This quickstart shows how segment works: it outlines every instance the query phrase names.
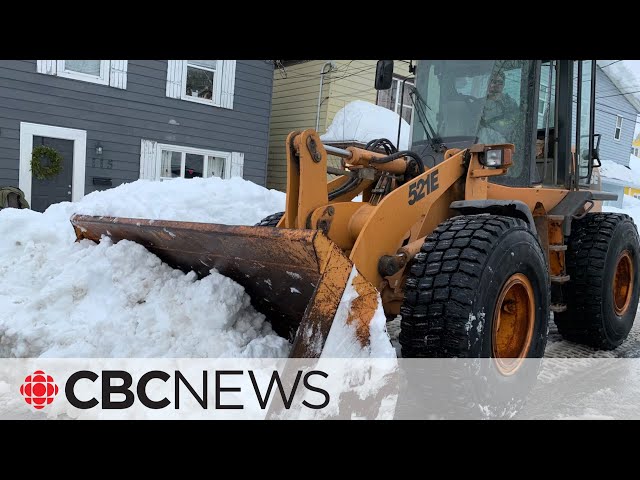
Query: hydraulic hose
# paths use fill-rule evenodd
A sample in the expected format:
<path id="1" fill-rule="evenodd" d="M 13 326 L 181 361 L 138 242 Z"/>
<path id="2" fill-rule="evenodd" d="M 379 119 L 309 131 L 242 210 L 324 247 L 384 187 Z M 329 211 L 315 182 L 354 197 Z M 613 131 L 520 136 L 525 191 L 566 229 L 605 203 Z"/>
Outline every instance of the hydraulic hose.
<path id="1" fill-rule="evenodd" d="M 425 169 L 423 161 L 420 156 L 416 153 L 411 151 L 400 151 L 384 157 L 376 158 L 371 159 L 369 163 L 388 163 L 399 158 L 404 157 L 409 157 L 415 160 L 418 166 L 419 173 L 424 173 Z"/>

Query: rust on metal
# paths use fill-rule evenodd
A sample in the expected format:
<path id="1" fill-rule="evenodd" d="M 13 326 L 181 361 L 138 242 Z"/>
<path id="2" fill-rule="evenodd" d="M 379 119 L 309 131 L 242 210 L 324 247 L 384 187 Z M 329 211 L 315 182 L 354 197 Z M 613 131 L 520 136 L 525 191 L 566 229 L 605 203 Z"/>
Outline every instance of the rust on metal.
<path id="1" fill-rule="evenodd" d="M 347 320 L 348 325 L 355 324 L 356 335 L 362 346 L 367 346 L 370 341 L 370 324 L 378 306 L 378 291 L 361 275 L 357 275 L 353 280 L 353 287 L 359 295 L 352 301 L 350 311 Z"/>
<path id="2" fill-rule="evenodd" d="M 625 314 L 630 304 L 633 290 L 634 267 L 629 251 L 624 250 L 617 261 L 614 277 L 613 288 L 614 308 L 616 315 L 621 316 Z"/>
<path id="3" fill-rule="evenodd" d="M 549 245 L 564 245 L 563 221 L 555 220 L 550 218 L 548 224 L 548 237 Z"/>
<path id="4" fill-rule="evenodd" d="M 315 248 L 314 239 L 320 232 L 308 230 L 294 230 L 260 227 L 234 226 L 189 222 L 165 221 L 122 218 L 76 216 L 71 219 L 78 239 L 86 238 L 98 242 L 103 234 L 117 242 L 124 239 L 139 243 L 169 265 L 187 272 L 193 270 L 201 278 L 208 275 L 213 268 L 244 286 L 257 310 L 265 314 L 272 323 L 277 333 L 291 339 L 321 277 L 318 254 Z"/>
<path id="5" fill-rule="evenodd" d="M 550 249 L 548 253 L 549 253 L 550 273 L 551 276 L 561 276 L 565 274 L 565 252 L 561 250 L 556 250 Z"/>
<path id="6" fill-rule="evenodd" d="M 304 316 L 301 320 L 296 334 L 291 353 L 291 357 L 300 358 L 316 358 L 320 356 L 348 281 L 349 276 L 353 265 L 337 246 L 323 236 L 317 236 L 316 249 L 322 253 L 321 266 L 322 275 L 315 291 L 310 299 Z"/>
<path id="7" fill-rule="evenodd" d="M 187 272 L 194 271 L 200 278 L 208 276 L 213 268 L 245 287 L 255 308 L 266 316 L 278 334 L 294 342 L 291 355 L 298 357 L 319 357 L 331 326 L 353 265 L 340 249 L 319 231 L 211 224 L 205 223 L 74 215 L 71 220 L 78 240 L 87 239 L 97 242 L 105 235 L 115 242 L 125 239 L 139 243 L 170 266 Z M 364 308 L 362 316 L 358 315 L 358 322 L 366 323 L 370 320 Z"/>

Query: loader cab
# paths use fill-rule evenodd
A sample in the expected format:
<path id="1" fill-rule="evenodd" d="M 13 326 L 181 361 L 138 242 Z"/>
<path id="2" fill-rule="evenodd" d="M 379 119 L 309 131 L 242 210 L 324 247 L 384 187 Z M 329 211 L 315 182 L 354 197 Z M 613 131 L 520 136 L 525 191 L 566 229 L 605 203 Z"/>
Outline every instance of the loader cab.
<path id="1" fill-rule="evenodd" d="M 414 118 L 412 122 L 412 149 L 421 155 L 428 167 L 441 162 L 445 151 L 450 148 L 466 148 L 475 143 L 513 143 L 516 147 L 513 164 L 506 175 L 491 178 L 492 182 L 513 186 L 541 185 L 565 188 L 579 184 L 585 187 L 590 183 L 594 162 L 597 166 L 597 144 L 594 140 L 595 61 L 547 60 L 423 60 L 417 62 L 415 86 L 410 95 L 414 108 Z"/>

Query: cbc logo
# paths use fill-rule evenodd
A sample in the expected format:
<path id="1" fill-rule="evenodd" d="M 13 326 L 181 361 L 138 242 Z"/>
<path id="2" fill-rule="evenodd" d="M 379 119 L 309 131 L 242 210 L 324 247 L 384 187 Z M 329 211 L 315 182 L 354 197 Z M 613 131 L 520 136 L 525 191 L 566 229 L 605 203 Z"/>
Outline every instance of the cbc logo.
<path id="1" fill-rule="evenodd" d="M 26 403 L 38 410 L 42 409 L 47 405 L 52 403 L 59 390 L 58 387 L 51 376 L 40 370 L 36 370 L 33 374 L 27 376 L 20 388 L 20 392 L 25 399 Z"/>

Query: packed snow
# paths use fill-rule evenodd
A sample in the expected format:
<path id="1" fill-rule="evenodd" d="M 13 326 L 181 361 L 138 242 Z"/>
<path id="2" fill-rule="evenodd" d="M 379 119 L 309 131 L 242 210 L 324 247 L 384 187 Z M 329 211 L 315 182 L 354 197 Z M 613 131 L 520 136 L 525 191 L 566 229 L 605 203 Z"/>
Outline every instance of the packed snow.
<path id="1" fill-rule="evenodd" d="M 0 276 L 3 286 L 0 293 L 0 357 L 282 357 L 288 354 L 290 344 L 274 333 L 264 317 L 253 309 L 243 287 L 215 272 L 199 281 L 194 273 L 185 274 L 162 263 L 158 258 L 136 243 L 125 240 L 114 245 L 106 238 L 98 245 L 86 240 L 77 243 L 69 220 L 73 213 L 213 222 L 231 224 L 254 224 L 267 215 L 284 209 L 284 193 L 265 189 L 242 179 L 210 179 L 178 179 L 167 182 L 139 181 L 102 192 L 91 193 L 78 203 L 54 204 L 43 213 L 28 210 L 6 209 L 0 211 Z"/>
<path id="2" fill-rule="evenodd" d="M 621 164 L 611 160 L 601 160 L 602 165 L 599 170 L 602 177 L 609 179 L 617 180 L 627 183 L 640 185 L 640 172 L 635 172 L 629 168 Z"/>
<path id="3" fill-rule="evenodd" d="M 623 205 L 622 209 L 616 207 L 610 206 L 603 206 L 602 210 L 606 212 L 623 213 L 630 215 L 633 219 L 635 224 L 640 228 L 640 199 L 637 199 L 629 195 L 624 195 L 623 201 Z"/>
<path id="4" fill-rule="evenodd" d="M 225 180 L 215 177 L 207 179 L 198 178 L 190 179 L 178 178 L 162 182 L 140 180 L 122 185 L 117 188 L 93 193 L 84 197 L 81 202 L 73 204 L 62 203 L 73 212 L 82 214 L 136 218 L 143 218 L 241 225 L 252 225 L 269 215 L 284 210 L 286 195 L 282 192 L 266 189 L 256 184 L 237 177 Z"/>
<path id="5" fill-rule="evenodd" d="M 637 187 L 640 188 L 640 159 L 631 154 L 628 167 L 616 162 L 609 160 L 601 160 L 602 165 L 599 169 L 601 176 L 605 178 L 616 180 L 623 182 L 625 186 Z"/>
<path id="6" fill-rule="evenodd" d="M 323 142 L 338 141 L 356 141 L 367 144 L 370 140 L 385 138 L 391 141 L 394 145 L 397 141 L 399 115 L 388 109 L 365 101 L 357 100 L 350 103 L 337 112 L 331 124 L 325 133 L 319 137 Z M 402 123 L 399 150 L 404 150 L 408 149 L 409 142 L 410 126 L 403 118 Z"/>
<path id="7" fill-rule="evenodd" d="M 106 236 L 98 245 L 88 240 L 77 242 L 69 220 L 74 213 L 93 215 L 190 221 L 242 225 L 252 225 L 269 215 L 284 209 L 285 194 L 238 178 L 226 180 L 211 178 L 207 179 L 179 179 L 163 182 L 141 180 L 102 192 L 94 192 L 75 203 L 66 202 L 52 205 L 43 213 L 28 210 L 0 209 L 0 278 L 4 286 L 0 291 L 0 357 L 122 357 L 266 357 L 275 358 L 288 356 L 291 344 L 275 334 L 263 315 L 254 310 L 243 287 L 215 271 L 199 281 L 194 272 L 185 274 L 168 266 L 137 243 L 124 240 L 114 245 Z M 374 356 L 385 352 L 383 346 L 390 345 L 382 317 L 372 323 L 372 345 L 368 352 Z"/>

